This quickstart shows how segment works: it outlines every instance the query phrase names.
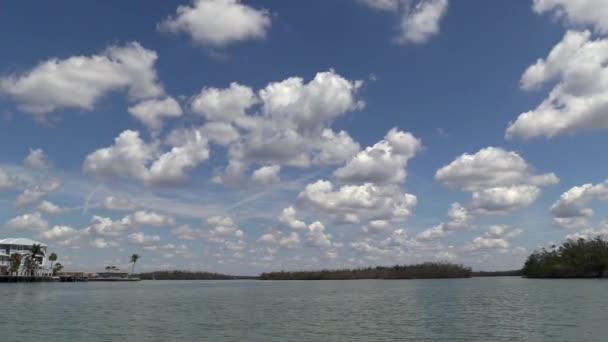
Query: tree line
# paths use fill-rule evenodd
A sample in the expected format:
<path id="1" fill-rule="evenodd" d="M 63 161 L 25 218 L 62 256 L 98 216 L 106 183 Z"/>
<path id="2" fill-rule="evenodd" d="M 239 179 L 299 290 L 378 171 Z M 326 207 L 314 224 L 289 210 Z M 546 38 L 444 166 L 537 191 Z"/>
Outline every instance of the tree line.
<path id="1" fill-rule="evenodd" d="M 265 280 L 338 280 L 371 279 L 425 279 L 448 278 L 467 278 L 471 277 L 472 272 L 471 268 L 456 264 L 446 263 L 436 263 L 429 262 L 425 263 L 412 265 L 397 265 L 390 267 L 373 267 L 353 269 L 330 270 L 310 271 L 284 272 L 273 272 L 261 274 L 260 279 Z"/>
<path id="2" fill-rule="evenodd" d="M 524 265 L 522 272 L 525 277 L 532 278 L 600 278 L 608 276 L 608 240 L 604 237 L 598 236 L 591 239 L 569 239 L 560 246 L 552 246 L 548 249 L 546 248 L 534 253 L 528 257 Z"/>

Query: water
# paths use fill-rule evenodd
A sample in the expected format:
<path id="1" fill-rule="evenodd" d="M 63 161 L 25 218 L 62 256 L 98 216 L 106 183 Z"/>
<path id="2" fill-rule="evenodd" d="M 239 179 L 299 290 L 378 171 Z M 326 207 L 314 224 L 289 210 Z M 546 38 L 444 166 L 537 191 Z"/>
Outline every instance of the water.
<path id="1" fill-rule="evenodd" d="M 0 284 L 3 308 L 0 312 L 0 342 L 41 341 L 263 341 L 484 341 L 606 341 L 608 337 L 608 280 L 530 280 L 509 277 L 447 280 L 420 280 L 386 281 L 379 280 L 276 282 L 250 281 L 187 281 L 153 281 L 134 283 L 68 283 Z"/>

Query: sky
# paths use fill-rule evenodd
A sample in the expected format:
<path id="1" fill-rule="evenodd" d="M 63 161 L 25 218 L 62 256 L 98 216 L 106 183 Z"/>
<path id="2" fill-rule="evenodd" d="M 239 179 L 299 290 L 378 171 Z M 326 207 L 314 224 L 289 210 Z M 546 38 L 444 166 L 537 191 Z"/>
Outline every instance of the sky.
<path id="1" fill-rule="evenodd" d="M 138 270 L 178 269 L 252 275 L 267 271 L 374 266 L 439 261 L 462 263 L 478 270 L 518 269 L 531 252 L 568 239 L 608 234 L 608 162 L 605 157 L 608 135 L 608 2 L 601 0 L 454 1 L 450 0 L 205 0 L 102 2 L 21 0 L 8 2 L 0 15 L 0 182 L 0 237 L 28 237 L 47 244 L 67 269 L 93 269 L 111 265 L 126 267 L 131 253 L 141 254 Z"/>

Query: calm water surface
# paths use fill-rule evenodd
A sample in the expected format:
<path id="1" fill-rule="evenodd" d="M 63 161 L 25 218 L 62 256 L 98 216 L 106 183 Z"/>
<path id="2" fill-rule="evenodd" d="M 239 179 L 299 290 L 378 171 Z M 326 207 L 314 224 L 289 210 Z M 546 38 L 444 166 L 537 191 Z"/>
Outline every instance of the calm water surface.
<path id="1" fill-rule="evenodd" d="M 307 341 L 588 341 L 608 341 L 608 280 L 530 280 L 509 277 L 444 280 L 263 282 L 259 281 L 187 281 L 146 281 L 138 283 L 82 283 L 0 284 L 3 308 L 0 312 L 0 342 L 41 341 Z"/>

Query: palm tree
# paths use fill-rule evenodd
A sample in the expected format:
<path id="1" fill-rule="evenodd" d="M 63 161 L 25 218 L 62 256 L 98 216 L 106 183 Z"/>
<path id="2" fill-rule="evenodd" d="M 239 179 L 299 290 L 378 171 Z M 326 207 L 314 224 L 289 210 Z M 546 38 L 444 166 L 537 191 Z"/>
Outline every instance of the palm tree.
<path id="1" fill-rule="evenodd" d="M 53 270 L 53 266 L 54 262 L 58 259 L 58 257 L 56 253 L 51 253 L 48 259 L 50 259 L 48 260 L 52 262 L 51 263 L 50 269 Z"/>
<path id="2" fill-rule="evenodd" d="M 33 276 L 35 273 L 35 271 L 41 258 L 44 258 L 44 254 L 43 252 L 40 244 L 33 244 L 28 255 L 27 254 L 25 265 L 28 270 L 30 274 L 28 275 Z"/>
<path id="3" fill-rule="evenodd" d="M 20 254 L 15 253 L 10 256 L 10 266 L 9 271 L 11 275 L 16 274 L 19 270 L 21 265 L 22 259 L 22 255 Z"/>
<path id="4" fill-rule="evenodd" d="M 137 261 L 141 258 L 140 255 L 136 254 L 133 254 L 130 259 L 130 263 L 133 263 L 132 268 L 132 270 L 131 274 L 135 273 L 134 272 L 135 265 Z"/>
<path id="5" fill-rule="evenodd" d="M 58 263 L 54 265 L 54 268 L 52 268 L 53 275 L 55 275 L 63 269 L 63 265 L 60 263 Z"/>

